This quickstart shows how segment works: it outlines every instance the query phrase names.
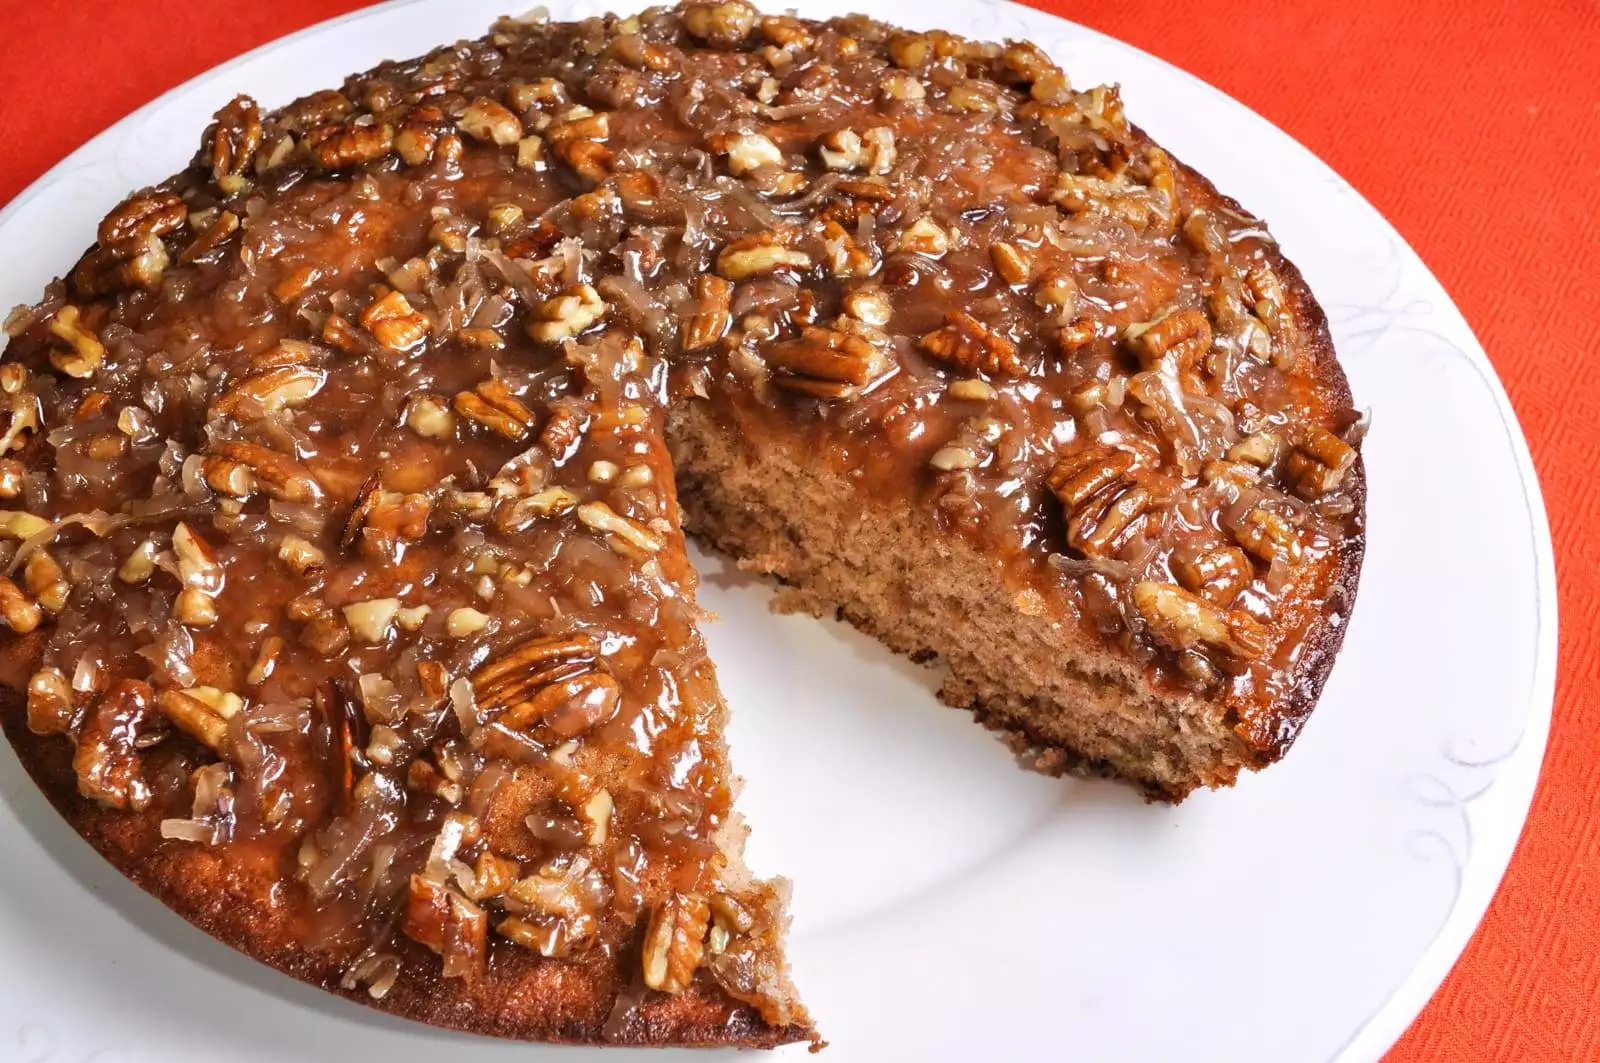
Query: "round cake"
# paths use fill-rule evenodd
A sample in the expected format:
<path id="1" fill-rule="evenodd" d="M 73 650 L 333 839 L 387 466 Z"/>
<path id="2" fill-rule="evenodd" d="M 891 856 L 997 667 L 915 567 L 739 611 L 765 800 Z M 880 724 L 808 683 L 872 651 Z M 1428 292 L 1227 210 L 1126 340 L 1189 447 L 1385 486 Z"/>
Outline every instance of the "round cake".
<path id="1" fill-rule="evenodd" d="M 715 672 L 704 648 L 686 533 L 785 584 L 779 605 L 844 617 L 896 650 L 944 668 L 941 697 L 1001 734 L 1032 768 L 1117 777 L 1173 802 L 1281 758 L 1314 707 L 1340 644 L 1362 561 L 1364 493 L 1358 417 L 1319 307 L 1262 224 L 1130 124 L 1115 87 L 1079 88 L 1036 46 L 899 30 L 859 16 L 813 22 L 729 0 L 570 23 L 502 19 L 487 36 L 372 70 L 270 112 L 242 95 L 221 108 L 186 170 L 116 206 L 72 272 L 8 317 L 0 386 L 9 413 L 0 450 L 0 716 L 22 763 L 66 819 L 127 876 L 208 933 L 298 978 L 402 1016 L 484 1034 L 563 1042 L 767 1046 L 816 1037 L 783 958 L 787 885 L 746 871 Z"/>

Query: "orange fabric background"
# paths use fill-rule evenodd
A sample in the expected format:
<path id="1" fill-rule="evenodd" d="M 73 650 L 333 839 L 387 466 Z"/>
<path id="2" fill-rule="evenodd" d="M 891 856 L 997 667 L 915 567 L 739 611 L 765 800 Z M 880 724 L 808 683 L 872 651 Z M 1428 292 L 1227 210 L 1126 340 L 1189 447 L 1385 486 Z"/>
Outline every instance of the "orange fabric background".
<path id="1" fill-rule="evenodd" d="M 1591 0 L 1555 0 L 1551 3 L 1345 0 L 1334 13 L 1315 3 L 1238 0 L 1215 6 L 1188 0 L 1035 0 L 1039 5 L 1140 46 L 1202 77 L 1274 121 L 1344 175 L 1394 223 L 1451 292 L 1498 368 L 1522 420 L 1546 494 L 1558 558 L 1562 629 L 1555 729 L 1532 816 L 1501 892 L 1462 960 L 1392 1056 L 1391 1061 L 1600 1060 L 1600 729 L 1595 718 L 1600 654 L 1595 602 L 1600 599 L 1600 491 L 1593 484 L 1600 448 L 1600 94 L 1600 8 Z M 279 0 L 264 5 L 195 0 L 120 0 L 116 3 L 0 0 L 0 203 L 6 202 L 84 140 L 163 91 L 242 51 L 361 4 L 347 0 Z"/>

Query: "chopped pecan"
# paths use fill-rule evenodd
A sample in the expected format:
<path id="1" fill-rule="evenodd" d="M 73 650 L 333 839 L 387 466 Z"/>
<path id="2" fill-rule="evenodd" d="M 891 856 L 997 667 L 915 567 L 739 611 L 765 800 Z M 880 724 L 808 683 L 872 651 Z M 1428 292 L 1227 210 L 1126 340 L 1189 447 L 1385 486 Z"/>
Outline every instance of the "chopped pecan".
<path id="1" fill-rule="evenodd" d="M 38 604 L 31 599 L 14 583 L 8 578 L 0 576 L 0 622 L 16 634 L 26 634 L 35 630 L 42 619 L 42 612 Z"/>
<path id="2" fill-rule="evenodd" d="M 589 502 L 576 507 L 576 515 L 581 523 L 590 528 L 606 534 L 608 544 L 619 553 L 653 554 L 662 549 L 664 543 L 660 535 L 639 523 L 619 515 L 603 502 Z"/>
<path id="3" fill-rule="evenodd" d="M 1167 646 L 1180 651 L 1205 648 L 1224 651 L 1234 659 L 1242 661 L 1258 657 L 1268 649 L 1267 631 L 1257 620 L 1240 610 L 1225 609 L 1173 585 L 1151 581 L 1143 581 L 1132 586 L 1132 600 L 1152 636 Z"/>
<path id="4" fill-rule="evenodd" d="M 180 255 L 179 261 L 186 264 L 201 260 L 219 250 L 240 230 L 240 220 L 238 215 L 231 211 L 224 210 L 219 212 L 183 251 Z"/>
<path id="5" fill-rule="evenodd" d="M 653 910 L 645 936 L 642 959 L 645 984 L 652 989 L 672 994 L 680 992 L 688 987 L 703 956 L 705 940 L 710 923 L 710 908 L 706 899 L 698 894 L 675 893 Z"/>
<path id="6" fill-rule="evenodd" d="M 1338 436 L 1316 425 L 1308 425 L 1299 431 L 1295 450 L 1285 460 L 1284 473 L 1296 493 L 1308 499 L 1315 499 L 1337 489 L 1358 456 L 1355 449 Z"/>
<path id="7" fill-rule="evenodd" d="M 70 376 L 80 378 L 91 376 L 104 361 L 105 349 L 98 337 L 83 324 L 79 307 L 68 304 L 61 307 L 49 321 L 48 330 L 53 336 L 66 342 L 69 348 L 51 351 L 51 362 L 56 368 Z"/>
<path id="8" fill-rule="evenodd" d="M 497 378 L 491 378 L 479 384 L 473 391 L 457 393 L 453 401 L 454 409 L 463 416 L 511 440 L 519 441 L 527 437 L 536 421 L 534 412 L 513 395 L 505 383 Z"/>
<path id="9" fill-rule="evenodd" d="M 29 680 L 27 691 L 27 718 L 29 729 L 36 734 L 67 734 L 77 724 L 78 711 L 73 691 L 64 673 L 58 667 L 39 669 Z"/>
<path id="10" fill-rule="evenodd" d="M 364 484 L 346 522 L 340 546 L 347 549 L 360 538 L 365 553 L 395 559 L 399 556 L 395 548 L 400 543 L 418 541 L 426 535 L 432 500 L 425 494 L 388 491 L 381 488 L 381 473 L 374 473 Z"/>
<path id="11" fill-rule="evenodd" d="M 575 139 L 558 142 L 551 141 L 554 153 L 577 174 L 593 184 L 598 184 L 610 174 L 615 157 L 614 152 L 604 144 L 596 140 L 586 139 Z"/>
<path id="12" fill-rule="evenodd" d="M 402 605 L 398 598 L 387 597 L 349 603 L 341 608 L 347 625 L 354 636 L 367 644 L 378 645 L 385 643 L 393 632 L 396 619 Z"/>
<path id="13" fill-rule="evenodd" d="M 1299 561 L 1304 549 L 1298 527 L 1290 517 L 1266 505 L 1257 505 L 1243 514 L 1241 518 L 1229 525 L 1229 529 L 1242 547 L 1253 555 L 1269 563 L 1279 562 L 1294 563 Z"/>
<path id="14" fill-rule="evenodd" d="M 452 438 L 455 432 L 455 417 L 449 405 L 440 398 L 427 394 L 415 396 L 408 401 L 404 414 L 404 423 L 413 431 L 425 438 L 445 439 Z"/>
<path id="15" fill-rule="evenodd" d="M 481 901 L 504 894 L 509 886 L 517 879 L 519 867 L 516 861 L 499 855 L 485 848 L 476 859 L 471 882 L 461 881 L 463 893 L 474 901 Z"/>
<path id="16" fill-rule="evenodd" d="M 1016 346 L 1008 339 L 964 311 L 951 311 L 946 314 L 944 327 L 924 335 L 917 344 L 923 351 L 970 372 L 980 371 L 993 375 L 1021 375 L 1026 371 L 1020 360 Z"/>
<path id="17" fill-rule="evenodd" d="M 1127 331 L 1128 338 L 1146 368 L 1151 368 L 1170 355 L 1178 368 L 1184 372 L 1193 372 L 1212 345 L 1213 335 L 1210 324 L 1204 312 L 1195 308 L 1168 313 L 1145 325 L 1130 326 Z"/>
<path id="18" fill-rule="evenodd" d="M 164 716 L 178 728 L 218 753 L 225 752 L 229 720 L 243 708 L 243 701 L 238 695 L 212 687 L 197 686 L 182 690 L 164 690 L 157 699 L 157 704 Z"/>
<path id="19" fill-rule="evenodd" d="M 410 110 L 400 122 L 393 144 L 395 151 L 407 165 L 420 166 L 431 161 L 441 138 L 445 133 L 445 116 L 438 107 L 431 105 L 422 105 Z"/>
<path id="20" fill-rule="evenodd" d="M 551 411 L 549 419 L 540 433 L 540 442 L 554 459 L 564 461 L 583 434 L 587 418 L 569 404 L 557 404 Z"/>
<path id="21" fill-rule="evenodd" d="M 726 156 L 730 172 L 737 176 L 744 176 L 765 167 L 781 167 L 785 161 L 784 152 L 769 138 L 761 134 L 741 133 L 737 134 L 720 134 L 710 139 L 709 144 L 716 153 Z"/>
<path id="22" fill-rule="evenodd" d="M 496 144 L 503 147 L 518 143 L 523 134 L 523 125 L 516 115 L 500 103 L 487 97 L 480 96 L 474 99 L 463 111 L 459 120 L 461 130 L 475 139 Z"/>
<path id="23" fill-rule="evenodd" d="M 779 386 L 822 398 L 843 399 L 854 398 L 899 368 L 887 347 L 847 332 L 807 326 L 798 338 L 769 345 L 763 352 L 767 362 L 775 371 L 775 381 Z"/>
<path id="24" fill-rule="evenodd" d="M 1032 264 L 1026 252 L 1010 242 L 998 242 L 990 246 L 990 253 L 997 272 L 1006 284 L 1014 286 L 1026 284 L 1031 278 Z"/>
<path id="25" fill-rule="evenodd" d="M 950 234 L 929 217 L 921 217 L 897 236 L 892 246 L 896 252 L 917 254 L 925 257 L 937 259 L 948 253 L 951 245 Z"/>
<path id="26" fill-rule="evenodd" d="M 888 324 L 893 315 L 893 306 L 886 294 L 880 289 L 857 288 L 846 293 L 842 298 L 841 307 L 845 314 L 867 325 L 880 328 Z"/>
<path id="27" fill-rule="evenodd" d="M 1229 606 L 1254 577 L 1253 569 L 1249 559 L 1241 549 L 1220 544 L 1200 546 L 1185 542 L 1175 550 L 1170 561 L 1173 573 L 1186 589 L 1219 606 Z"/>
<path id="28" fill-rule="evenodd" d="M 844 279 L 870 276 L 877 268 L 878 261 L 873 251 L 862 247 L 842 225 L 830 218 L 822 222 L 822 239 L 828 255 L 829 270 L 834 277 Z"/>
<path id="29" fill-rule="evenodd" d="M 24 567 L 24 583 L 27 591 L 44 611 L 53 615 L 58 614 L 64 609 L 72 589 L 63 569 L 46 550 L 40 548 L 30 554 Z"/>

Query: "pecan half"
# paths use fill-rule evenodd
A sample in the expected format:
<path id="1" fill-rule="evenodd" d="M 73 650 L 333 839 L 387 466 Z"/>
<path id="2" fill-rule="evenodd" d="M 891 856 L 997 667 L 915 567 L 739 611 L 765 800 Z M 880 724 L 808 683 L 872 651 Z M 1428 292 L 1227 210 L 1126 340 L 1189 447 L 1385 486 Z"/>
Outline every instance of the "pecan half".
<path id="1" fill-rule="evenodd" d="M 717 272 L 727 279 L 737 281 L 770 274 L 783 270 L 808 270 L 812 264 L 810 256 L 795 246 L 799 236 L 797 229 L 755 233 L 735 240 L 722 249 L 717 258 Z"/>
<path id="2" fill-rule="evenodd" d="M 159 237 L 152 234 L 99 247 L 85 255 L 74 268 L 72 276 L 73 287 L 81 297 L 92 298 L 137 288 L 151 290 L 159 284 L 170 261 L 170 255 Z"/>
<path id="3" fill-rule="evenodd" d="M 742 0 L 725 0 L 725 2 L 696 4 L 684 8 L 681 15 L 684 28 L 694 38 L 704 42 L 711 47 L 726 50 L 735 48 L 746 40 L 755 28 L 759 15 L 755 8 Z"/>
<path id="4" fill-rule="evenodd" d="M 527 326 L 528 335 L 537 342 L 554 343 L 575 337 L 594 325 L 605 315 L 608 305 L 591 285 L 579 284 L 568 288 L 560 294 L 547 300 L 533 311 Z"/>
<path id="5" fill-rule="evenodd" d="M 1201 546 L 1186 542 L 1175 550 L 1170 561 L 1173 573 L 1186 589 L 1219 606 L 1229 606 L 1255 575 L 1250 560 L 1241 549 L 1220 544 Z"/>
<path id="6" fill-rule="evenodd" d="M 208 417 L 230 416 L 242 420 L 253 420 L 303 403 L 318 394 L 326 383 L 326 373 L 321 369 L 298 365 L 283 365 L 250 375 L 221 395 L 209 408 Z"/>
<path id="7" fill-rule="evenodd" d="M 781 387 L 821 398 L 848 399 L 856 397 L 897 370 L 898 366 L 888 349 L 863 337 L 842 331 L 807 326 L 798 338 L 771 344 L 762 352 L 774 372 L 774 382 Z"/>
<path id="8" fill-rule="evenodd" d="M 602 670 L 599 641 L 592 636 L 582 633 L 540 638 L 522 644 L 505 655 L 489 662 L 470 677 L 479 710 L 487 714 L 499 713 L 499 724 L 512 730 L 525 730 L 542 724 L 563 737 L 578 736 L 614 715 L 620 704 L 620 689 L 614 678 Z"/>
<path id="9" fill-rule="evenodd" d="M 698 309 L 690 318 L 684 330 L 682 345 L 685 351 L 697 350 L 713 345 L 725 336 L 732 321 L 731 308 L 732 287 L 726 280 L 713 274 L 702 274 L 695 280 L 695 293 Z"/>
<path id="10" fill-rule="evenodd" d="M 1151 581 L 1135 583 L 1132 589 L 1133 602 L 1152 636 L 1169 647 L 1178 650 L 1209 649 L 1223 651 L 1236 660 L 1247 660 L 1261 656 L 1269 646 L 1266 629 L 1250 615 L 1235 609 L 1224 609 L 1177 586 Z"/>
<path id="11" fill-rule="evenodd" d="M 152 192 L 130 197 L 114 208 L 101 222 L 98 229 L 98 241 L 107 245 L 131 239 L 142 239 L 148 236 L 160 236 L 185 228 L 189 211 L 181 198 L 169 192 Z"/>
<path id="12" fill-rule="evenodd" d="M 703 956 L 705 939 L 710 923 L 710 908 L 706 898 L 697 894 L 675 893 L 653 910 L 644 939 L 642 960 L 644 981 L 649 988 L 671 994 L 679 993 L 688 987 Z"/>
<path id="13" fill-rule="evenodd" d="M 389 291 L 371 304 L 362 314 L 361 323 L 383 347 L 396 352 L 410 351 L 423 342 L 429 334 L 430 326 L 429 319 L 414 308 L 400 291 Z"/>
<path id="14" fill-rule="evenodd" d="M 211 166 L 213 180 L 223 192 L 230 194 L 242 187 L 244 174 L 262 143 L 263 129 L 258 106 L 252 98 L 239 94 L 215 114 L 215 123 L 210 133 L 207 156 Z"/>
<path id="15" fill-rule="evenodd" d="M 309 468 L 285 454 L 257 444 L 241 442 L 232 442 L 222 445 L 221 456 L 247 468 L 261 487 L 267 494 L 282 501 L 297 503 L 318 503 L 324 498 L 323 487 Z"/>
<path id="16" fill-rule="evenodd" d="M 304 146 L 320 166 L 328 170 L 338 170 L 378 160 L 390 154 L 394 141 L 394 129 L 390 124 L 358 120 L 344 120 L 319 126 L 307 133 L 304 139 Z"/>
<path id="17" fill-rule="evenodd" d="M 1084 553 L 1093 556 L 1105 556 L 1148 509 L 1152 500 L 1148 491 L 1132 477 L 1137 462 L 1133 453 L 1105 444 L 1094 444 L 1086 449 L 1061 457 L 1046 482 L 1066 510 L 1069 543 Z"/>
<path id="18" fill-rule="evenodd" d="M 464 417 L 514 441 L 520 441 L 529 435 L 537 419 L 533 411 L 513 395 L 505 383 L 497 378 L 491 378 L 479 384 L 473 391 L 457 393 L 453 401 L 454 409 Z"/>
<path id="19" fill-rule="evenodd" d="M 958 366 L 969 372 L 981 371 L 993 375 L 1020 376 L 1026 371 L 1020 360 L 1015 344 L 964 311 L 951 311 L 946 314 L 946 326 L 920 337 L 919 348 L 939 359 Z"/>
<path id="20" fill-rule="evenodd" d="M 113 685 L 83 724 L 73 762 L 80 792 L 83 796 L 115 808 L 138 811 L 148 806 L 152 793 L 144 777 L 138 749 L 139 730 L 154 706 L 154 692 L 147 683 L 123 679 Z"/>
<path id="21" fill-rule="evenodd" d="M 1146 368 L 1150 368 L 1170 356 L 1181 371 L 1192 373 L 1213 344 L 1213 330 L 1204 312 L 1195 308 L 1167 313 L 1147 324 L 1128 327 L 1127 334 L 1132 346 Z"/>

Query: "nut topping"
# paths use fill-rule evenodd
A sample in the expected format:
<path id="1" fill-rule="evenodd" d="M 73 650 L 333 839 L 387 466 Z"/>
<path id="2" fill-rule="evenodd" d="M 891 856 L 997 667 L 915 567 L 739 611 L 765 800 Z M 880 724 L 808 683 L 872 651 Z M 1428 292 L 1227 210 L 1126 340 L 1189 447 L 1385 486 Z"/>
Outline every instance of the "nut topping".
<path id="1" fill-rule="evenodd" d="M 645 935 L 642 961 L 645 984 L 652 989 L 671 994 L 679 993 L 688 987 L 703 955 L 705 938 L 710 924 L 710 908 L 704 897 L 691 894 L 675 894 L 655 909 Z"/>
<path id="2" fill-rule="evenodd" d="M 153 794 L 144 778 L 137 744 L 144 720 L 154 707 L 154 693 L 148 684 L 124 679 L 114 685 L 88 715 L 79 734 L 73 763 L 80 791 L 84 796 L 107 806 L 133 811 L 144 810 Z"/>
<path id="3" fill-rule="evenodd" d="M 963 311 L 952 311 L 946 314 L 944 327 L 921 337 L 917 345 L 925 352 L 970 372 L 980 371 L 993 375 L 1021 375 L 1026 371 L 1019 359 L 1017 348 L 1010 340 Z"/>
<path id="4" fill-rule="evenodd" d="M 561 294 L 546 301 L 536 310 L 526 329 L 530 337 L 539 342 L 554 343 L 579 335 L 597 323 L 609 308 L 592 286 L 583 284 L 570 287 Z"/>
<path id="5" fill-rule="evenodd" d="M 462 131 L 477 140 L 491 142 L 500 146 L 509 146 L 518 143 L 523 134 L 523 127 L 518 117 L 497 101 L 484 97 L 477 97 L 462 113 L 459 124 Z"/>
<path id="6" fill-rule="evenodd" d="M 620 690 L 615 680 L 601 669 L 598 642 L 589 636 L 580 634 L 536 639 L 523 644 L 502 657 L 490 661 L 470 678 L 479 710 L 492 716 L 499 713 L 499 723 L 512 730 L 523 730 L 542 724 L 561 737 L 576 737 L 614 715 L 620 703 Z"/>
<path id="7" fill-rule="evenodd" d="M 403 294 L 392 290 L 373 303 L 362 314 L 361 323 L 382 346 L 397 353 L 412 350 L 428 336 L 430 326 L 427 318 L 415 310 Z"/>
<path id="8" fill-rule="evenodd" d="M 326 374 L 321 370 L 298 365 L 287 365 L 267 369 L 246 378 L 223 394 L 210 407 L 208 417 L 229 416 L 243 420 L 251 420 L 301 405 L 319 393 L 326 381 Z"/>
<path id="9" fill-rule="evenodd" d="M 78 308 L 69 304 L 61 308 L 50 322 L 49 329 L 51 334 L 65 341 L 71 349 L 53 352 L 51 356 L 52 364 L 69 376 L 80 378 L 90 376 L 102 364 L 106 351 L 96 335 L 81 325 L 81 314 Z"/>
<path id="10" fill-rule="evenodd" d="M 529 435 L 536 421 L 534 412 L 514 396 L 502 381 L 492 378 L 479 384 L 474 391 L 457 393 L 453 404 L 457 413 L 513 441 L 520 441 Z"/>
<path id="11" fill-rule="evenodd" d="M 1224 610 L 1203 599 L 1172 585 L 1146 581 L 1134 585 L 1132 592 L 1134 605 L 1156 639 L 1176 649 L 1208 648 L 1224 651 L 1241 661 L 1260 656 L 1268 647 L 1266 632 L 1254 618 L 1238 610 Z"/>
<path id="12" fill-rule="evenodd" d="M 768 231 L 741 238 L 727 245 L 717 257 L 717 271 L 722 277 L 736 281 L 769 275 L 784 270 L 808 270 L 812 263 L 809 255 L 793 246 L 798 235 L 791 231 Z"/>
<path id="13" fill-rule="evenodd" d="M 218 753 L 224 753 L 228 732 L 228 721 L 243 708 L 243 701 L 238 695 L 212 687 L 198 686 L 183 690 L 166 690 L 157 697 L 157 704 L 163 714 L 178 728 Z"/>
<path id="14" fill-rule="evenodd" d="M 820 398 L 837 399 L 853 399 L 897 369 L 891 353 L 862 337 L 839 331 L 807 326 L 798 339 L 771 344 L 764 352 L 767 361 L 776 371 L 775 382 L 783 387 Z"/>

